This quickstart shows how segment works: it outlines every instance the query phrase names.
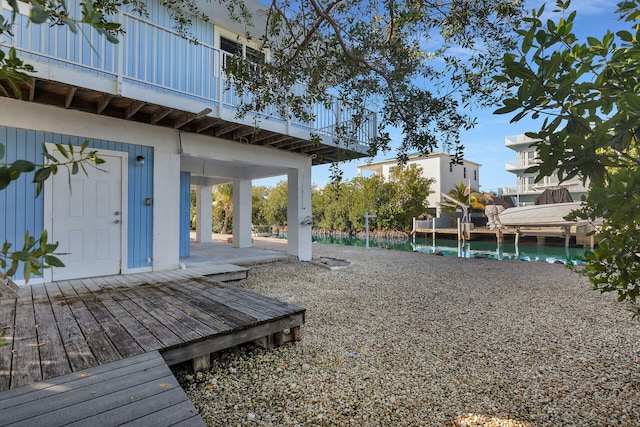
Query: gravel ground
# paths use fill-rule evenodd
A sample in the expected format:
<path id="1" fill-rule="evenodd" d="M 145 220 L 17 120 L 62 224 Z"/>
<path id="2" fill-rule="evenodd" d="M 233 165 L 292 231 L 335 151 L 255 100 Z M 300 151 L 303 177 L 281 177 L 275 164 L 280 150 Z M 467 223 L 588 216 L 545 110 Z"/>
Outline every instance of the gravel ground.
<path id="1" fill-rule="evenodd" d="M 248 279 L 236 282 L 238 286 L 307 308 L 302 342 L 268 351 L 250 344 L 214 355 L 212 370 L 194 375 L 186 364 L 178 366 L 173 371 L 209 426 L 259 425 L 264 426 L 640 426 L 640 323 L 611 295 L 603 295 L 591 290 L 587 281 L 563 266 L 537 262 L 450 258 L 418 253 L 314 244 L 314 255 L 348 260 L 351 265 L 334 271 L 312 263 L 282 262 L 252 266 Z M 282 249 L 281 243 L 263 239 L 254 244 L 259 247 Z"/>

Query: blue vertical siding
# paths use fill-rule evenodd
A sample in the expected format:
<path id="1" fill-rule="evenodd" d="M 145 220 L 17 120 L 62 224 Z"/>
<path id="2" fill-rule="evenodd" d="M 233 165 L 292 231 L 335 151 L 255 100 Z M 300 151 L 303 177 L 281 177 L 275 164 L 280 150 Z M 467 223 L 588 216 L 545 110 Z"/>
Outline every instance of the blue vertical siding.
<path id="1" fill-rule="evenodd" d="M 128 257 L 125 265 L 130 269 L 151 266 L 150 261 L 153 257 L 153 205 L 147 207 L 145 200 L 153 197 L 153 167 L 154 153 L 152 147 L 95 139 L 89 141 L 90 148 L 128 152 L 128 233 L 127 238 Z M 44 228 L 44 204 L 43 195 L 36 197 L 36 186 L 32 183 L 33 173 L 24 174 L 6 189 L 0 192 L 0 243 L 11 242 L 13 250 L 22 248 L 25 230 L 37 237 L 41 234 Z M 81 137 L 0 126 L 0 141 L 6 148 L 5 158 L 0 161 L 9 163 L 22 158 L 39 164 L 43 162 L 42 143 L 47 142 L 80 145 L 87 139 Z M 145 156 L 145 164 L 140 166 L 135 158 L 140 155 Z M 18 272 L 16 279 L 23 279 L 22 272 Z"/>
<path id="2" fill-rule="evenodd" d="M 179 249 L 179 257 L 186 257 L 190 256 L 190 181 L 191 179 L 190 172 L 180 172 L 180 226 Z"/>
<path id="3" fill-rule="evenodd" d="M 0 243 L 7 241 L 12 244 L 12 250 L 20 250 L 24 243 L 25 230 L 39 238 L 43 228 L 43 220 L 44 212 L 42 208 L 42 197 L 35 199 L 35 185 L 30 184 L 33 177 L 33 173 L 21 175 L 20 179 L 12 183 L 4 191 L 0 191 Z M 42 152 L 33 139 L 35 133 L 21 129 L 4 128 L 0 126 L 0 143 L 4 143 L 6 151 L 4 159 L 0 161 L 9 163 L 19 159 L 27 158 L 39 154 L 42 158 Z M 19 145 L 10 143 L 20 139 L 25 142 Z"/>

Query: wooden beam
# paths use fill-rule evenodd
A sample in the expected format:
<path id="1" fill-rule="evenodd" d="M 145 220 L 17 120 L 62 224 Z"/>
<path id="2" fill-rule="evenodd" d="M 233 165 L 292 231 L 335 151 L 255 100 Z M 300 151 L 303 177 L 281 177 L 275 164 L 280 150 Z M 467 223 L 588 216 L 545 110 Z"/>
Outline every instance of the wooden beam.
<path id="1" fill-rule="evenodd" d="M 216 119 L 206 119 L 202 121 L 198 123 L 197 122 L 195 129 L 196 133 L 201 133 L 208 129 L 217 123 Z"/>
<path id="2" fill-rule="evenodd" d="M 212 111 L 210 108 L 207 108 L 196 114 L 186 112 L 181 116 L 174 122 L 174 129 L 178 129 L 194 120 L 198 119 L 207 115 Z"/>
<path id="3" fill-rule="evenodd" d="M 284 141 L 288 141 L 294 138 L 291 137 L 286 135 L 278 135 L 271 138 L 262 145 L 269 146 L 271 146 L 275 144 L 277 144 Z"/>
<path id="4" fill-rule="evenodd" d="M 293 313 L 282 318 L 265 323 L 248 327 L 242 330 L 231 334 L 217 335 L 208 338 L 204 340 L 193 341 L 186 345 L 178 347 L 169 348 L 161 353 L 166 363 L 170 366 L 199 357 L 205 354 L 214 353 L 221 350 L 251 341 L 289 329 L 301 326 L 304 322 L 304 313 Z"/>
<path id="5" fill-rule="evenodd" d="M 124 117 L 127 121 L 128 120 L 140 110 L 145 104 L 145 102 L 139 101 L 134 101 L 126 108 Z"/>
<path id="6" fill-rule="evenodd" d="M 72 102 L 74 96 L 78 88 L 74 87 L 68 87 L 65 95 L 65 99 L 64 108 L 68 109 L 70 106 Z"/>
<path id="7" fill-rule="evenodd" d="M 262 130 L 259 130 L 258 133 L 253 136 L 252 135 L 251 142 L 253 144 L 257 144 L 274 136 L 274 134 L 270 132 Z"/>
<path id="8" fill-rule="evenodd" d="M 160 110 L 156 112 L 151 116 L 151 120 L 150 123 L 154 125 L 164 118 L 174 110 L 172 109 L 167 108 L 167 109 Z"/>
<path id="9" fill-rule="evenodd" d="M 252 134 L 256 132 L 256 128 L 247 126 L 234 131 L 232 139 L 237 140 L 238 140 Z"/>
<path id="10" fill-rule="evenodd" d="M 198 372 L 210 370 L 211 368 L 211 355 L 209 354 L 204 354 L 206 355 L 198 356 L 192 359 L 192 367 L 194 372 Z"/>
<path id="11" fill-rule="evenodd" d="M 101 114 L 106 108 L 113 97 L 112 95 L 108 94 L 103 94 L 98 102 L 97 106 L 96 111 L 97 114 Z"/>
<path id="12" fill-rule="evenodd" d="M 284 140 L 276 144 L 273 144 L 273 146 L 277 148 L 281 148 L 289 146 L 298 143 L 296 142 L 300 141 L 292 137 L 288 138 L 290 139 Z"/>
<path id="13" fill-rule="evenodd" d="M 240 124 L 232 123 L 227 123 L 227 124 L 220 126 L 215 129 L 214 134 L 217 137 L 221 136 L 229 132 L 233 131 L 241 126 Z"/>

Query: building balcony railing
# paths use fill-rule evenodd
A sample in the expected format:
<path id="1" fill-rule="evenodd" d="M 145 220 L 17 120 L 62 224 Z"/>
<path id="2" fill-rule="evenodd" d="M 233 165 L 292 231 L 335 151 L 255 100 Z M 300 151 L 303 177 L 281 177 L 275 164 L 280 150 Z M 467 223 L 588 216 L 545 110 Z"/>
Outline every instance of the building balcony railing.
<path id="1" fill-rule="evenodd" d="M 22 58 L 34 65 L 37 71 L 33 77 L 67 83 L 147 102 L 154 102 L 170 108 L 183 108 L 191 105 L 195 112 L 210 109 L 210 116 L 241 122 L 236 116 L 237 106 L 251 100 L 250 95 L 240 94 L 229 83 L 223 69 L 227 53 L 202 42 L 191 42 L 170 29 L 146 21 L 135 15 L 121 12 L 118 18 L 125 32 L 119 44 L 112 44 L 94 31 L 75 34 L 66 26 L 31 25 L 27 15 L 19 14 L 12 29 L 13 36 L 5 33 L 0 40 L 2 47 L 14 47 Z M 315 122 L 309 123 L 280 115 L 275 107 L 260 113 L 251 113 L 242 122 L 253 123 L 256 118 L 272 130 L 288 135 L 301 135 L 307 139 L 317 133 L 326 145 L 332 145 L 362 154 L 366 152 L 377 131 L 376 114 L 371 112 L 356 123 L 352 120 L 355 112 L 336 97 L 330 106 L 314 105 Z M 10 10 L 2 9 L 5 18 L 10 19 Z M 304 86 L 300 85 L 295 91 L 304 91 Z M 336 129 L 340 130 L 340 138 L 336 138 Z"/>
<path id="2" fill-rule="evenodd" d="M 559 184 L 556 179 L 555 181 L 541 182 L 533 184 L 524 184 L 513 187 L 502 187 L 499 191 L 499 195 L 504 196 L 511 196 L 533 194 L 539 194 L 548 189 L 566 188 L 573 193 L 585 193 L 589 190 L 578 180 L 572 180 Z"/>
<path id="3" fill-rule="evenodd" d="M 524 146 L 528 146 L 537 141 L 537 140 L 529 137 L 523 134 L 518 135 L 510 136 L 505 137 L 505 146 L 507 147 Z"/>
<path id="4" fill-rule="evenodd" d="M 505 162 L 505 170 L 509 172 L 517 172 L 524 171 L 529 168 L 540 164 L 540 160 L 535 159 L 531 161 L 509 161 Z"/>

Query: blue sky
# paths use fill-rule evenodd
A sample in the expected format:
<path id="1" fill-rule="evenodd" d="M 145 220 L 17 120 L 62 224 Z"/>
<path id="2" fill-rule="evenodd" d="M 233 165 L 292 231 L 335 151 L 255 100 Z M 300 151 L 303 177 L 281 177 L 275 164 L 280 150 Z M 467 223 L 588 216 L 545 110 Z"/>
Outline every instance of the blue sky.
<path id="1" fill-rule="evenodd" d="M 509 123 L 512 115 L 493 115 L 494 108 L 470 110 L 471 115 L 477 117 L 477 124 L 475 128 L 462 134 L 460 139 L 465 147 L 465 158 L 481 164 L 480 173 L 480 191 L 496 191 L 502 187 L 515 187 L 515 175 L 505 170 L 505 162 L 515 162 L 515 152 L 505 147 L 504 142 L 506 136 L 515 135 L 538 129 L 541 123 L 526 118 L 516 123 Z M 624 27 L 614 13 L 618 0 L 572 0 L 572 8 L 578 10 L 574 26 L 574 31 L 580 39 L 586 39 L 587 35 L 601 38 L 609 28 L 614 32 Z M 325 186 L 329 178 L 329 165 L 313 166 L 312 173 L 312 182 L 320 187 Z M 366 158 L 341 164 L 345 179 L 349 179 L 357 175 L 357 165 L 366 162 Z M 254 181 L 254 185 L 263 185 L 272 186 L 285 177 Z M 545 2 L 541 0 L 526 0 L 526 9 L 538 8 Z M 547 1 L 545 16 L 550 17 L 556 1 Z M 377 156 L 374 161 L 396 157 L 393 150 L 387 154 Z M 399 134 L 391 131 L 392 139 L 399 140 Z"/>

